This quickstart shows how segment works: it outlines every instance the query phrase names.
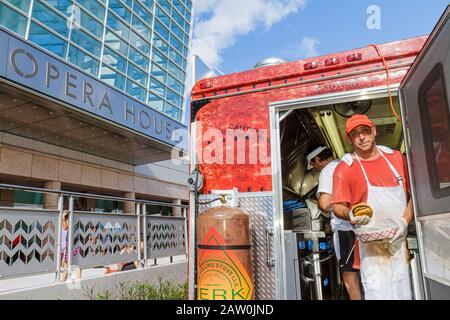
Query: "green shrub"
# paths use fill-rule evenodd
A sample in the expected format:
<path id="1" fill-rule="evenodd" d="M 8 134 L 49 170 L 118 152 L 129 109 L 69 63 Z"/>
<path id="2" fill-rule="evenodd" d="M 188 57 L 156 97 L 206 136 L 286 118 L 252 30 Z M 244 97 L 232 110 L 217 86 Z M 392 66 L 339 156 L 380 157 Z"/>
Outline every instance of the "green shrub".
<path id="1" fill-rule="evenodd" d="M 119 284 L 112 292 L 107 290 L 102 292 L 97 292 L 93 289 L 89 289 L 88 295 L 91 300 L 186 300 L 188 290 L 187 283 L 177 284 L 169 280 L 165 280 L 161 277 L 159 277 L 159 281 L 157 285 L 150 284 L 148 281 L 131 283 L 127 282 Z"/>

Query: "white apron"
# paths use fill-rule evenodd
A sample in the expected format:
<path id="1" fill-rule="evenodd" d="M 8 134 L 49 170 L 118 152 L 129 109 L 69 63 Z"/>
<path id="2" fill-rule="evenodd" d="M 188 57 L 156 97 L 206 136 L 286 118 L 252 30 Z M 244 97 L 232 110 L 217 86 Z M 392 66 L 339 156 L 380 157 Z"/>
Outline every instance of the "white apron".
<path id="1" fill-rule="evenodd" d="M 353 227 L 350 224 L 343 220 L 338 218 L 333 214 L 335 213 L 331 213 L 331 226 L 333 233 L 333 238 L 335 254 L 338 261 L 341 259 L 340 252 L 340 247 L 339 240 L 338 231 L 353 231 Z M 341 257 L 348 260 L 347 257 Z M 350 251 L 349 256 L 351 256 L 351 252 Z"/>
<path id="2" fill-rule="evenodd" d="M 409 270 L 408 253 L 405 240 L 400 247 L 394 248 L 391 245 L 391 253 L 387 248 L 390 243 L 370 242 L 365 243 L 360 241 L 360 272 L 366 300 L 412 300 L 412 295 Z M 371 185 L 363 166 L 358 156 L 356 158 L 362 169 L 367 184 L 368 192 L 367 202 L 372 208 L 374 213 L 370 223 L 371 227 L 390 228 L 398 226 L 395 221 L 399 221 L 402 217 L 406 208 L 407 203 L 402 178 L 380 150 L 381 155 L 387 162 L 391 170 L 399 182 L 399 186 L 393 187 L 379 187 Z"/>

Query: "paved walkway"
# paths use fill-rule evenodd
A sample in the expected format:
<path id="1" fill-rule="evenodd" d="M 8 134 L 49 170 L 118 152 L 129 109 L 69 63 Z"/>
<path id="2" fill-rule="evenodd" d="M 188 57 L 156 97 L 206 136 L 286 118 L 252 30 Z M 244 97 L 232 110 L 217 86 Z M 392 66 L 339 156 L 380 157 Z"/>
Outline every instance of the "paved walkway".
<path id="1" fill-rule="evenodd" d="M 55 282 L 55 273 L 47 273 L 43 274 L 21 277 L 5 279 L 0 280 L 0 293 L 4 293 L 24 289 L 28 289 L 35 288 L 51 284 Z M 98 268 L 82 269 L 82 279 L 94 278 L 105 274 L 105 268 Z M 157 261 L 157 265 L 163 265 L 170 264 L 170 258 L 158 258 Z M 177 256 L 173 257 L 173 262 L 185 261 L 187 256 L 183 255 L 184 256 Z M 150 266 L 154 260 L 149 260 Z"/>

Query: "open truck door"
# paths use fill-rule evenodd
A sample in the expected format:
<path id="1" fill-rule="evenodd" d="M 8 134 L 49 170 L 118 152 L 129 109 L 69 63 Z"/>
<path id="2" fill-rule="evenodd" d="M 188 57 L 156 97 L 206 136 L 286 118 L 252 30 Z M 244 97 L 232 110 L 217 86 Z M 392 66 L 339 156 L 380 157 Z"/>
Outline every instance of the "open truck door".
<path id="1" fill-rule="evenodd" d="M 450 112 L 449 108 L 450 78 L 450 5 L 436 26 L 410 70 L 400 85 L 400 91 L 410 176 L 419 245 L 422 261 L 423 277 L 427 299 L 450 299 Z"/>

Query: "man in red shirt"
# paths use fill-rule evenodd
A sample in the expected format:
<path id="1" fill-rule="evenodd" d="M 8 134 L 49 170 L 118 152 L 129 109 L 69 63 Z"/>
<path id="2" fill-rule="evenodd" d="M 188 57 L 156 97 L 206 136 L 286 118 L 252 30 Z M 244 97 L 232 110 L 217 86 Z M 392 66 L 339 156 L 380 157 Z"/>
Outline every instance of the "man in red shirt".
<path id="1" fill-rule="evenodd" d="M 343 219 L 350 220 L 358 237 L 360 237 L 359 248 L 361 277 L 366 299 L 384 299 L 388 300 L 399 299 L 406 300 L 411 298 L 411 286 L 409 276 L 409 265 L 407 257 L 406 238 L 408 224 L 412 222 L 413 216 L 411 201 L 408 201 L 408 188 L 406 160 L 402 154 L 389 148 L 376 145 L 376 128 L 371 120 L 365 115 L 354 115 L 346 122 L 346 130 L 347 136 L 354 149 L 354 153 L 345 155 L 335 171 L 333 177 L 333 190 L 332 201 L 334 214 Z M 351 209 L 355 204 L 366 203 L 371 206 L 373 213 L 372 219 L 366 216 L 354 216 Z M 385 237 L 386 241 L 369 241 Z M 365 240 L 362 235 L 371 237 Z"/>

